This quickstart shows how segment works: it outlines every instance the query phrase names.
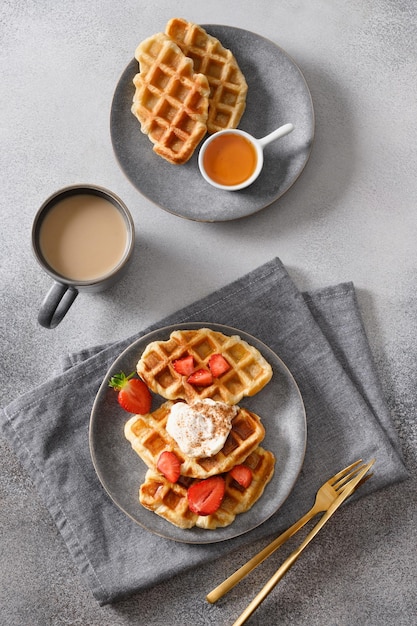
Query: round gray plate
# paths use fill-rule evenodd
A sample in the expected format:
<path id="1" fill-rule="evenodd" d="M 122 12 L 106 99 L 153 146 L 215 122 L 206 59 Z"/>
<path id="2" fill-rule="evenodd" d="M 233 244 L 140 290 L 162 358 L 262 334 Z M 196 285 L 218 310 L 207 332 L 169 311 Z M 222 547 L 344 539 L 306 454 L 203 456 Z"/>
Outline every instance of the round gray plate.
<path id="1" fill-rule="evenodd" d="M 248 216 L 271 204 L 285 193 L 298 178 L 308 161 L 314 137 L 314 114 L 310 92 L 301 71 L 290 57 L 271 41 L 251 32 L 233 27 L 214 25 L 203 25 L 208 33 L 218 38 L 224 46 L 233 52 L 248 83 L 247 105 L 239 126 L 259 139 L 283 124 L 291 122 L 296 128 L 291 134 L 267 146 L 264 153 L 265 163 L 262 174 L 253 185 L 239 192 L 217 190 L 202 178 L 198 169 L 198 148 L 187 164 L 179 166 L 172 165 L 154 153 L 149 138 L 141 132 L 139 122 L 130 111 L 134 92 L 133 77 L 139 71 L 137 62 L 134 58 L 124 71 L 116 88 L 112 104 L 110 126 L 114 152 L 122 169 L 132 184 L 146 197 L 160 207 L 176 215 L 196 221 L 226 221 Z"/>
<path id="2" fill-rule="evenodd" d="M 108 371 L 98 392 L 91 412 L 89 437 L 92 460 L 101 483 L 115 504 L 131 518 L 146 529 L 166 538 L 181 542 L 202 544 L 218 542 L 238 536 L 262 524 L 282 505 L 292 489 L 303 463 L 306 443 L 306 420 L 303 402 L 298 388 L 290 372 L 279 358 L 266 346 L 250 335 L 227 326 L 199 323 L 190 323 L 159 329 L 137 340 L 119 356 Z M 255 397 L 243 399 L 240 404 L 258 414 L 262 419 L 266 432 L 262 446 L 273 452 L 276 458 L 275 472 L 263 495 L 248 512 L 238 515 L 230 526 L 214 530 L 178 528 L 140 505 L 138 498 L 139 488 L 144 479 L 147 468 L 142 460 L 133 450 L 124 436 L 124 425 L 130 417 L 118 404 L 117 395 L 108 385 L 109 378 L 120 371 L 130 373 L 136 369 L 136 364 L 145 348 L 152 341 L 168 339 L 173 330 L 184 328 L 190 329 L 208 327 L 228 335 L 238 335 L 261 352 L 273 368 L 273 378 Z M 164 400 L 155 395 L 153 409 Z"/>

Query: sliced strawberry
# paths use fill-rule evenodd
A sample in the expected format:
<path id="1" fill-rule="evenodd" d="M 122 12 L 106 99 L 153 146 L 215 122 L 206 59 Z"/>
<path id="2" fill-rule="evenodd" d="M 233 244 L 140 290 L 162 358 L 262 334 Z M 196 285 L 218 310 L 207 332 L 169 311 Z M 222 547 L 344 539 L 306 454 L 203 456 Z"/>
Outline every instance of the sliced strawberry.
<path id="1" fill-rule="evenodd" d="M 194 385 L 203 387 L 211 385 L 213 381 L 212 373 L 208 370 L 202 369 L 198 369 L 192 374 L 188 377 L 187 382 Z"/>
<path id="2" fill-rule="evenodd" d="M 229 472 L 233 479 L 241 486 L 246 489 L 251 484 L 253 477 L 252 470 L 247 466 L 241 464 L 233 467 Z"/>
<path id="3" fill-rule="evenodd" d="M 223 356 L 223 355 L 216 353 L 211 356 L 209 360 L 208 365 L 212 373 L 213 377 L 218 377 L 230 370 L 231 366 Z"/>
<path id="4" fill-rule="evenodd" d="M 146 384 L 141 380 L 133 377 L 136 372 L 132 372 L 128 377 L 122 372 L 110 378 L 109 385 L 118 392 L 117 398 L 121 407 L 128 412 L 143 415 L 150 411 L 152 402 L 152 396 Z"/>
<path id="5" fill-rule="evenodd" d="M 175 483 L 177 482 L 180 476 L 181 461 L 174 452 L 170 451 L 163 451 L 159 457 L 157 463 L 157 468 L 170 482 Z"/>
<path id="6" fill-rule="evenodd" d="M 192 355 L 189 355 L 173 361 L 173 366 L 176 372 L 180 374 L 185 376 L 189 376 L 193 372 L 194 368 L 194 359 Z"/>
<path id="7" fill-rule="evenodd" d="M 204 516 L 213 514 L 220 506 L 225 493 L 225 482 L 223 478 L 217 475 L 194 483 L 189 487 L 187 492 L 189 509 L 196 514 Z"/>

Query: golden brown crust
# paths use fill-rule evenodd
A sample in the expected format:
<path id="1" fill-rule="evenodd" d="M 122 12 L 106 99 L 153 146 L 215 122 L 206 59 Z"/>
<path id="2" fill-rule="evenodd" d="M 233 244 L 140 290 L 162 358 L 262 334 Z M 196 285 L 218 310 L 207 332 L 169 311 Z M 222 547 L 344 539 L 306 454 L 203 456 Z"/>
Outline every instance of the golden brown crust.
<path id="1" fill-rule="evenodd" d="M 166 450 L 174 452 L 181 462 L 181 475 L 190 477 L 203 478 L 229 471 L 235 465 L 242 463 L 264 438 L 265 431 L 260 419 L 257 415 L 243 408 L 239 408 L 238 413 L 232 422 L 232 428 L 222 449 L 212 457 L 196 458 L 186 456 L 181 451 L 176 442 L 166 431 L 166 425 L 170 409 L 174 403 L 169 400 L 151 414 L 134 416 L 125 424 L 125 436 L 130 442 L 132 447 L 150 469 L 156 470 L 158 459 L 161 453 Z"/>
<path id="2" fill-rule="evenodd" d="M 134 78 L 135 93 L 131 110 L 140 122 L 142 130 L 154 144 L 154 151 L 172 164 L 182 164 L 188 161 L 207 131 L 208 103 L 209 88 L 207 79 L 203 74 L 194 72 L 192 60 L 185 56 L 177 45 L 164 33 L 158 33 L 142 42 L 136 50 L 135 56 L 140 66 L 140 71 Z"/>
<path id="3" fill-rule="evenodd" d="M 231 336 L 206 328 L 195 330 L 174 331 L 168 340 L 153 342 L 147 346 L 137 365 L 138 374 L 154 392 L 167 399 L 174 400 L 182 399 L 190 403 L 202 398 L 211 398 L 216 401 L 221 401 L 231 405 L 238 404 L 244 396 L 251 396 L 257 393 L 268 383 L 272 376 L 272 368 L 259 351 L 236 335 Z M 222 354 L 231 367 L 229 371 L 214 380 L 210 386 L 198 387 L 187 382 L 186 378 L 175 371 L 173 361 L 191 354 L 194 358 L 195 369 L 203 368 L 207 369 L 210 356 L 217 353 Z"/>
<path id="4" fill-rule="evenodd" d="M 266 486 L 274 474 L 275 457 L 271 452 L 258 446 L 243 463 L 251 468 L 253 476 L 251 485 L 245 489 L 241 488 L 229 474 L 225 474 L 226 488 L 225 495 L 219 508 L 214 514 L 205 516 L 198 516 L 188 509 L 187 490 L 195 479 L 187 479 L 174 484 L 169 482 L 161 475 L 151 470 L 147 471 L 145 481 L 141 486 L 139 492 L 139 500 L 143 506 L 154 512 L 176 526 L 183 528 L 190 528 L 194 526 L 210 530 L 230 525 L 238 514 L 248 511 L 262 495 Z"/>
<path id="5" fill-rule="evenodd" d="M 168 433 L 166 427 L 169 414 L 175 400 L 184 400 L 192 405 L 205 398 L 235 406 L 243 396 L 252 396 L 263 388 L 272 376 L 272 368 L 258 350 L 236 335 L 230 336 L 208 328 L 194 330 L 174 330 L 168 340 L 151 342 L 145 349 L 137 365 L 137 372 L 153 391 L 168 400 L 153 412 L 144 416 L 134 416 L 125 424 L 125 435 L 134 449 L 149 468 L 139 491 L 139 499 L 142 505 L 178 527 L 185 528 L 197 527 L 213 529 L 230 525 L 237 515 L 250 509 L 261 496 L 265 487 L 274 475 L 275 456 L 258 445 L 266 434 L 260 418 L 255 414 L 241 407 L 233 419 L 231 430 L 222 449 L 211 457 L 200 458 L 184 455 L 175 440 Z M 213 515 L 197 516 L 188 507 L 187 489 L 192 482 L 221 474 L 226 480 L 226 492 L 221 505 Z M 213 380 L 212 384 L 207 387 L 197 387 L 187 382 L 187 378 L 176 371 L 174 365 L 175 360 L 192 355 L 195 369 L 209 369 L 208 362 L 213 354 L 221 354 L 231 366 L 229 370 Z M 160 454 L 166 450 L 174 452 L 181 462 L 181 475 L 177 483 L 172 483 L 158 472 L 157 465 Z M 244 489 L 230 476 L 230 470 L 241 463 L 251 468 L 253 476 L 250 486 Z"/>
<path id="6" fill-rule="evenodd" d="M 209 106 L 207 129 L 210 134 L 228 128 L 237 128 L 246 106 L 246 98 L 248 87 L 244 76 L 232 52 L 224 47 L 218 39 L 210 35 L 200 26 L 180 18 L 173 18 L 167 24 L 165 32 L 181 49 L 185 55 L 193 60 L 194 66 L 194 71 L 204 74 L 207 78 L 210 87 Z"/>

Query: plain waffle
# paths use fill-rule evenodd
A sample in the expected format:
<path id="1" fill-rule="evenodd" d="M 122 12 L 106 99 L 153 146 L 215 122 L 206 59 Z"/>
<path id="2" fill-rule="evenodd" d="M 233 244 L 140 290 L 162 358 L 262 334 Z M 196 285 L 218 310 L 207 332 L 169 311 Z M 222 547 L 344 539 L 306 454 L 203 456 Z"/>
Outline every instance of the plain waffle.
<path id="1" fill-rule="evenodd" d="M 192 60 L 184 55 L 178 46 L 164 33 L 158 33 L 143 41 L 136 50 L 135 56 L 140 66 L 140 71 L 134 78 L 135 93 L 131 110 L 140 122 L 142 132 L 148 135 L 154 146 L 153 151 L 173 164 L 182 164 L 189 160 L 197 146 L 207 132 L 208 103 L 209 87 L 207 79 L 203 74 L 194 72 Z"/>
<path id="2" fill-rule="evenodd" d="M 231 405 L 238 404 L 244 396 L 251 396 L 257 393 L 268 383 L 272 376 L 272 368 L 259 351 L 236 335 L 231 336 L 206 328 L 195 330 L 179 330 L 172 332 L 168 340 L 151 342 L 146 348 L 137 365 L 137 372 L 151 390 L 170 400 L 182 399 L 190 403 L 199 399 L 208 398 Z M 205 387 L 198 387 L 187 382 L 187 377 L 177 374 L 172 363 L 177 359 L 190 355 L 194 357 L 195 369 L 208 369 L 208 362 L 211 356 L 218 353 L 222 354 L 230 366 L 229 370 L 219 377 L 213 379 L 213 383 Z"/>
<path id="3" fill-rule="evenodd" d="M 132 447 L 150 469 L 156 470 L 157 462 L 161 453 L 166 450 L 173 451 L 181 462 L 181 475 L 190 477 L 203 478 L 228 471 L 235 465 L 242 463 L 264 438 L 265 431 L 260 419 L 257 415 L 241 407 L 232 422 L 232 428 L 222 449 L 212 457 L 195 458 L 186 456 L 180 450 L 176 442 L 166 431 L 166 424 L 173 402 L 167 401 L 153 412 L 144 416 L 136 415 L 129 419 L 125 426 L 125 436 L 130 442 Z"/>
<path id="4" fill-rule="evenodd" d="M 264 492 L 265 487 L 273 476 L 275 461 L 274 455 L 258 446 L 243 463 L 251 468 L 253 476 L 250 486 L 244 489 L 228 474 L 224 475 L 226 483 L 226 491 L 222 503 L 215 513 L 207 516 L 200 516 L 194 513 L 188 508 L 187 489 L 195 479 L 185 478 L 174 484 L 166 480 L 163 476 L 152 470 L 147 471 L 145 481 L 141 486 L 139 492 L 139 500 L 142 505 L 179 527 L 188 528 L 195 526 L 206 529 L 229 526 L 238 514 L 248 511 Z"/>
<path id="5" fill-rule="evenodd" d="M 210 87 L 209 106 L 207 125 L 208 133 L 212 133 L 229 128 L 237 128 L 246 106 L 247 83 L 232 52 L 224 48 L 218 39 L 208 34 L 201 26 L 179 18 L 173 18 L 168 23 L 165 30 L 166 34 L 179 46 L 185 55 L 194 61 L 194 71 L 204 74 L 207 78 Z"/>

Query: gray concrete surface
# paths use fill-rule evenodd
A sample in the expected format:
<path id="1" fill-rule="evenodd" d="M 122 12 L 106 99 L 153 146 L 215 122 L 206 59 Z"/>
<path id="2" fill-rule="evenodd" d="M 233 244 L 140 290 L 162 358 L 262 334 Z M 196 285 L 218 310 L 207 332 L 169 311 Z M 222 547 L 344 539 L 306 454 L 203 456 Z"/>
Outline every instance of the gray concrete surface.
<path id="1" fill-rule="evenodd" d="M 152 2 L 97 0 L 68 2 L 3 0 L 0 9 L 2 63 L 0 299 L 1 405 L 54 372 L 62 353 L 127 336 L 278 255 L 301 288 L 313 288 L 348 280 L 355 282 L 368 334 L 411 477 L 407 482 L 373 495 L 339 512 L 251 619 L 250 623 L 319 626 L 409 626 L 417 623 L 416 545 L 417 533 L 416 323 L 417 73 L 417 7 L 414 1 L 306 0 L 273 2 L 244 0 L 182 1 L 179 13 L 194 22 L 227 24 L 256 32 L 280 45 L 299 65 L 311 90 L 316 116 L 316 137 L 310 161 L 299 180 L 281 200 L 256 215 L 235 222 L 207 224 L 180 219 L 151 204 L 129 184 L 114 158 L 109 133 L 110 105 L 116 84 L 140 40 L 160 30 L 179 10 L 166 0 Z M 265 564 L 218 605 L 207 605 L 204 594 L 262 546 L 251 546 L 235 555 L 182 575 L 113 606 L 100 608 L 84 585 L 46 509 L 6 441 L 0 439 L 0 623 L 6 626 L 84 625 L 94 626 L 215 624 L 225 626 L 233 622 L 281 561 L 278 557 Z M 37 310 L 50 282 L 34 262 L 29 244 L 33 215 L 46 197 L 62 186 L 86 182 L 110 188 L 124 200 L 134 216 L 138 246 L 131 272 L 118 287 L 102 295 L 82 297 L 58 329 L 49 332 L 36 325 Z"/>

